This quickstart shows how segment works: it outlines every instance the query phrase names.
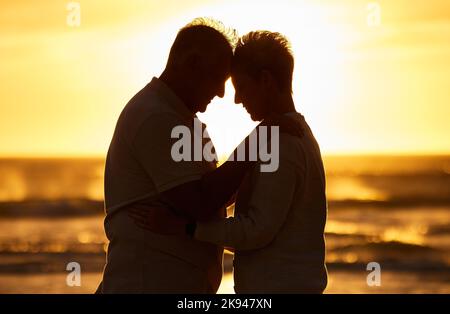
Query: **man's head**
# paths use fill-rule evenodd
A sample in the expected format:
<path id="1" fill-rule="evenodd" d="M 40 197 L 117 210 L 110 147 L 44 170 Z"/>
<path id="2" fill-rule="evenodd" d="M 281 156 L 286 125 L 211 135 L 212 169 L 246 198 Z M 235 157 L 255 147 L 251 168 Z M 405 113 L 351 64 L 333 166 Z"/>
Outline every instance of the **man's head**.
<path id="1" fill-rule="evenodd" d="M 183 99 L 188 107 L 194 112 L 203 112 L 211 100 L 216 96 L 223 97 L 225 90 L 225 83 L 230 74 L 231 61 L 233 54 L 233 50 L 237 36 L 235 31 L 224 27 L 221 23 L 211 19 L 203 18 L 197 18 L 179 31 L 175 40 L 171 48 L 165 71 L 171 72 L 171 77 L 175 79 L 180 87 L 183 91 Z"/>
<path id="2" fill-rule="evenodd" d="M 236 92 L 235 97 L 235 104 L 242 103 L 251 116 L 253 120 L 260 121 L 269 114 L 276 111 L 276 100 L 280 98 L 280 95 L 292 94 L 292 79 L 294 64 L 294 60 L 288 40 L 280 33 L 265 31 L 254 31 L 243 36 L 238 43 L 235 49 L 231 70 L 232 80 Z"/>

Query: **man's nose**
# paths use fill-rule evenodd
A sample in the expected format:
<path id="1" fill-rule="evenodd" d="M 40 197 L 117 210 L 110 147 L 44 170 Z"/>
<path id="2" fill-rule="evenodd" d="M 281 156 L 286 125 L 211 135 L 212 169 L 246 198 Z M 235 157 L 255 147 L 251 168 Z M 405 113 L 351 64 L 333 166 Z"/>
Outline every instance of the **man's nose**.
<path id="1" fill-rule="evenodd" d="M 235 104 L 241 104 L 242 102 L 242 101 L 238 93 L 236 91 L 234 99 Z"/>
<path id="2" fill-rule="evenodd" d="M 220 98 L 223 98 L 225 93 L 225 85 L 221 85 L 221 86 L 218 91 L 216 95 Z"/>

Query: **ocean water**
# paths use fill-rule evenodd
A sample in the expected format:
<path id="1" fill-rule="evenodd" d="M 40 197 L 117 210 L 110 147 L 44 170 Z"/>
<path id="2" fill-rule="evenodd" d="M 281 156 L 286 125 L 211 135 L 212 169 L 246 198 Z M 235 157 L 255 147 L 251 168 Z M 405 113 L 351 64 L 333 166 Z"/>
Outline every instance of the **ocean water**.
<path id="1" fill-rule="evenodd" d="M 327 175 L 328 217 L 326 229 L 327 259 L 330 278 L 327 293 L 450 293 L 450 156 L 328 156 L 324 158 Z M 105 257 L 106 239 L 103 230 L 103 159 L 0 159 L 0 293 L 90 293 L 94 291 L 100 280 Z M 66 264 L 73 261 L 79 262 L 82 269 L 82 287 L 67 287 L 65 280 L 67 275 Z M 381 267 L 381 287 L 367 286 L 367 265 L 371 262 L 377 262 Z M 225 268 L 226 272 L 220 292 L 232 292 L 231 254 L 225 256 Z"/>

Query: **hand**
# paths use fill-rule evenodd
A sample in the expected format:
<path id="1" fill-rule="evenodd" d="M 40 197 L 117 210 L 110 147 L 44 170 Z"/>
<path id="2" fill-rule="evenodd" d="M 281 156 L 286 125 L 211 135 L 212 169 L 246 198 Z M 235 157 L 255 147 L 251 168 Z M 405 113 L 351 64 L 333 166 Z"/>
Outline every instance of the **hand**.
<path id="1" fill-rule="evenodd" d="M 128 213 L 128 216 L 132 218 L 137 226 L 155 233 L 166 235 L 185 235 L 186 224 L 190 221 L 174 214 L 169 208 L 161 206 L 132 205 L 127 209 Z"/>
<path id="2" fill-rule="evenodd" d="M 305 131 L 300 124 L 295 121 L 294 119 L 288 116 L 280 114 L 273 114 L 264 119 L 264 121 L 259 125 L 264 126 L 279 126 L 280 133 L 286 133 L 300 138 L 304 136 Z"/>

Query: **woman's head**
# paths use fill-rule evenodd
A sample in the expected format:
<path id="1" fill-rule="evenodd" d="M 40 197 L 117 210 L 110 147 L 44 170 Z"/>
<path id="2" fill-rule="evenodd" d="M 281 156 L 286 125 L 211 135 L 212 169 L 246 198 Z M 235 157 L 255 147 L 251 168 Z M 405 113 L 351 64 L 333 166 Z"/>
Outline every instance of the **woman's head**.
<path id="1" fill-rule="evenodd" d="M 294 60 L 288 40 L 280 33 L 265 31 L 254 31 L 243 36 L 239 41 L 235 49 L 231 71 L 233 84 L 236 92 L 235 97 L 235 103 L 242 103 L 249 113 L 253 120 L 261 120 L 270 113 L 276 110 L 272 106 L 277 105 L 274 101 L 280 94 L 291 93 L 292 89 L 292 79 L 294 64 Z"/>

